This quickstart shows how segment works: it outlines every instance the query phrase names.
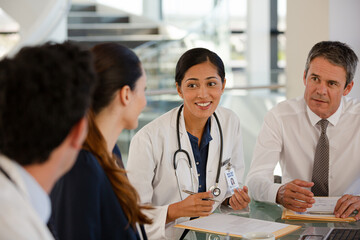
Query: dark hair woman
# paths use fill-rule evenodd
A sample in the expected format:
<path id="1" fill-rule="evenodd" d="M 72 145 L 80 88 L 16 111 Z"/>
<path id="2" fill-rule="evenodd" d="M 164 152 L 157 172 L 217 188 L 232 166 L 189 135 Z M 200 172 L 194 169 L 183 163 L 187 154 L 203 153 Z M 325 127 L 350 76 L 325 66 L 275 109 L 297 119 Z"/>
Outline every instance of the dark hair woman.
<path id="1" fill-rule="evenodd" d="M 250 201 L 247 192 L 247 187 L 240 188 L 238 183 L 243 179 L 244 167 L 240 122 L 236 114 L 230 110 L 218 106 L 226 83 L 224 65 L 221 59 L 216 53 L 204 48 L 194 48 L 184 53 L 179 60 L 176 67 L 175 81 L 178 93 L 183 100 L 183 105 L 173 109 L 153 121 L 140 130 L 133 138 L 131 142 L 127 168 L 130 181 L 140 194 L 143 203 L 150 203 L 154 205 L 155 210 L 148 211 L 154 219 L 154 223 L 145 227 L 149 237 L 153 239 L 179 239 L 183 231 L 172 227 L 175 224 L 186 220 L 190 217 L 207 216 L 221 203 L 228 204 L 235 209 L 241 209 L 247 206 Z M 236 179 L 235 184 L 231 184 L 229 175 Z"/>
<path id="2" fill-rule="evenodd" d="M 146 76 L 143 68 L 138 58 L 130 49 L 115 43 L 106 43 L 95 46 L 92 50 L 98 81 L 94 94 L 91 109 L 88 114 L 89 126 L 88 134 L 82 149 L 72 170 L 59 181 L 52 192 L 51 197 L 54 210 L 51 223 L 54 227 L 57 237 L 62 240 L 95 239 L 146 239 L 146 235 L 141 224 L 147 224 L 152 222 L 140 211 L 151 207 L 139 206 L 139 197 L 136 191 L 129 182 L 122 164 L 120 152 L 116 144 L 118 138 L 123 129 L 135 129 L 138 124 L 138 117 L 146 104 L 145 92 L 146 82 Z"/>

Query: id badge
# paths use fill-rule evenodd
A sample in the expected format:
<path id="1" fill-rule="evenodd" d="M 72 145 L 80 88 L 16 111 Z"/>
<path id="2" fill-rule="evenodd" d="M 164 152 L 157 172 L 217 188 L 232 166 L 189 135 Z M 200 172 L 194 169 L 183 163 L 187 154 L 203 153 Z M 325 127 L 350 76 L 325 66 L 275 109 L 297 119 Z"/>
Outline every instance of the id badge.
<path id="1" fill-rule="evenodd" d="M 227 180 L 229 191 L 230 189 L 231 194 L 234 194 L 234 190 L 238 188 L 239 188 L 239 186 L 236 175 L 235 174 L 234 168 L 232 167 L 230 163 L 229 164 L 225 171 L 225 176 Z"/>

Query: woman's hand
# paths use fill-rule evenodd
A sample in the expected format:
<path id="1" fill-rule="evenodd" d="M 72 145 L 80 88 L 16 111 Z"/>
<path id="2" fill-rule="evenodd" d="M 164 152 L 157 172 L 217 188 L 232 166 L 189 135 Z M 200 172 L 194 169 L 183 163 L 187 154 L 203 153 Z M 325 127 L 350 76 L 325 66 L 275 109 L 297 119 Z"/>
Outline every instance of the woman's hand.
<path id="1" fill-rule="evenodd" d="M 203 193 L 199 193 L 188 196 L 187 198 L 179 202 L 172 204 L 169 205 L 167 215 L 166 223 L 172 222 L 178 218 L 183 217 L 194 217 L 207 216 L 211 214 L 213 205 L 215 202 L 211 200 L 206 200 L 213 197 L 213 195 L 209 192 L 201 192 Z"/>
<path id="2" fill-rule="evenodd" d="M 239 210 L 244 208 L 247 207 L 250 202 L 251 201 L 249 196 L 248 195 L 248 189 L 245 185 L 243 188 L 244 189 L 239 188 L 234 190 L 234 193 L 229 200 L 229 203 L 231 207 L 235 210 Z"/>

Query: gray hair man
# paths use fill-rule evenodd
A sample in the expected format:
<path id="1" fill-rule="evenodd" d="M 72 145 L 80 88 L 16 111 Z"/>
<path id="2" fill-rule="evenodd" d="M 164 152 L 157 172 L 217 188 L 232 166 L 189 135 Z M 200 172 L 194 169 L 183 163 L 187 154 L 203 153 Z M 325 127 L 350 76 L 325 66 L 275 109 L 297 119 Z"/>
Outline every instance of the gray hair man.
<path id="1" fill-rule="evenodd" d="M 343 43 L 335 41 L 325 41 L 315 44 L 309 53 L 306 63 L 303 79 L 305 90 L 304 96 L 282 102 L 267 113 L 255 147 L 253 158 L 247 180 L 251 196 L 256 200 L 278 203 L 289 209 L 299 212 L 303 212 L 315 202 L 314 196 L 342 196 L 338 201 L 333 213 L 338 217 L 348 217 L 355 209 L 360 210 L 360 197 L 355 196 L 360 193 L 359 180 L 360 159 L 358 155 L 358 146 L 360 146 L 360 135 L 358 129 L 360 122 L 360 104 L 357 100 L 344 98 L 351 90 L 354 84 L 353 80 L 358 59 L 356 55 L 350 47 Z M 279 161 L 283 175 L 281 184 L 274 183 L 273 173 L 275 166 Z M 360 220 L 360 212 L 355 218 Z"/>

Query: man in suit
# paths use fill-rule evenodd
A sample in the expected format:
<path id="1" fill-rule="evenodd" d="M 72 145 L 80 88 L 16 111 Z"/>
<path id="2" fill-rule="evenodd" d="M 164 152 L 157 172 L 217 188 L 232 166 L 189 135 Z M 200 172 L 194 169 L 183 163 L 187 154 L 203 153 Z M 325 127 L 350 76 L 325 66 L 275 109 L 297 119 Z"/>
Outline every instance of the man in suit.
<path id="1" fill-rule="evenodd" d="M 12 58 L 5 58 L 0 63 L 0 190 L 0 239 L 54 239 L 46 226 L 51 210 L 48 194 L 57 180 L 71 168 L 86 136 L 87 130 L 87 121 L 85 117 L 90 101 L 95 81 L 90 54 L 69 43 L 57 44 L 48 43 L 44 45 L 24 48 Z"/>
<path id="2" fill-rule="evenodd" d="M 314 45 L 308 55 L 303 78 L 305 92 L 303 97 L 287 100 L 279 104 L 266 114 L 255 148 L 252 163 L 247 178 L 250 194 L 255 200 L 278 203 L 289 209 L 299 212 L 303 212 L 315 202 L 314 196 L 341 196 L 334 210 L 334 214 L 338 217 L 347 217 L 355 210 L 360 210 L 360 197 L 356 196 L 360 193 L 358 182 L 360 178 L 360 159 L 358 155 L 358 148 L 360 144 L 360 135 L 358 129 L 360 125 L 360 103 L 356 100 L 350 100 L 344 97 L 351 91 L 354 84 L 353 80 L 358 60 L 357 56 L 349 46 L 340 42 L 324 41 Z M 281 184 L 274 183 L 273 173 L 275 166 L 279 161 L 283 175 Z M 360 213 L 356 215 L 356 219 L 360 219 Z"/>

